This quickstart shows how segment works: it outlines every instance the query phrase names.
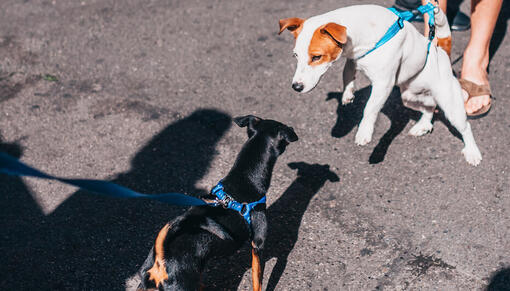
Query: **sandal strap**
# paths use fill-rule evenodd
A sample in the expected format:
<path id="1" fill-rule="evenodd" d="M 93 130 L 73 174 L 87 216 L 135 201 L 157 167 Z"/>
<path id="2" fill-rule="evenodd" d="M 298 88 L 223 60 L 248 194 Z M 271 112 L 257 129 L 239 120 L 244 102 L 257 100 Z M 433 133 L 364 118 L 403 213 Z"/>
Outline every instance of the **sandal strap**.
<path id="1" fill-rule="evenodd" d="M 468 99 L 476 96 L 491 95 L 491 90 L 489 85 L 484 85 L 486 84 L 480 85 L 465 79 L 459 79 L 459 82 L 461 86 L 461 88 L 467 92 L 469 96 Z"/>

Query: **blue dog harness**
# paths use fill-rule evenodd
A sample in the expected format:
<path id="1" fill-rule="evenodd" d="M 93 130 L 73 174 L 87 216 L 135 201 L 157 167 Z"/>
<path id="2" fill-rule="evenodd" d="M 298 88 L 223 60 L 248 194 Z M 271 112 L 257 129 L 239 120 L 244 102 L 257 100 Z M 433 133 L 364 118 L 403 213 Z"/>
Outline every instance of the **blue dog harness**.
<path id="1" fill-rule="evenodd" d="M 245 220 L 250 226 L 251 222 L 250 215 L 252 209 L 258 204 L 262 204 L 266 202 L 265 196 L 258 201 L 251 203 L 240 203 L 235 200 L 223 190 L 224 188 L 220 181 L 210 192 L 218 198 L 212 203 L 208 203 L 199 198 L 180 193 L 148 194 L 139 193 L 128 188 L 107 181 L 88 179 L 70 179 L 53 176 L 40 171 L 21 162 L 17 159 L 7 154 L 0 152 L 0 173 L 16 176 L 25 176 L 57 181 L 105 196 L 121 198 L 133 198 L 155 200 L 173 205 L 186 206 L 220 206 L 237 211 Z"/>
<path id="2" fill-rule="evenodd" d="M 409 11 L 405 11 L 401 12 L 393 7 L 387 8 L 391 11 L 398 17 L 396 21 L 387 31 L 380 40 L 376 43 L 374 47 L 365 53 L 361 56 L 356 58 L 357 60 L 362 58 L 370 53 L 387 42 L 395 36 L 404 26 L 404 21 L 410 21 L 416 17 L 419 13 L 422 14 L 428 13 L 429 17 L 428 23 L 429 27 L 429 43 L 427 49 L 427 57 L 428 57 L 430 46 L 435 35 L 435 31 L 434 10 L 436 7 L 429 2 L 425 5 L 420 6 L 415 10 Z"/>
<path id="3" fill-rule="evenodd" d="M 224 191 L 224 187 L 221 181 L 211 190 L 211 193 L 217 197 L 216 202 L 217 205 L 220 205 L 227 209 L 231 209 L 238 212 L 245 220 L 251 226 L 251 219 L 250 214 L 253 208 L 257 205 L 266 203 L 266 196 L 264 196 L 259 200 L 255 202 L 249 203 L 241 203 L 236 201 L 228 194 Z"/>

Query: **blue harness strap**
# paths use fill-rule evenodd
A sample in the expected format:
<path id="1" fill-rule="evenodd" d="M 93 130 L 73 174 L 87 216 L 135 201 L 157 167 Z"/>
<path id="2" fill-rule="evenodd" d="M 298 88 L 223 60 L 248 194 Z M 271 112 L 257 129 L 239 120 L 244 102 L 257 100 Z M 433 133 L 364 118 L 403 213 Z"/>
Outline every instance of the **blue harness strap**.
<path id="1" fill-rule="evenodd" d="M 251 218 L 250 215 L 253 208 L 257 205 L 266 203 L 266 195 L 259 200 L 255 202 L 249 203 L 240 203 L 236 201 L 228 194 L 224 190 L 224 185 L 220 181 L 210 192 L 217 197 L 217 203 L 228 209 L 231 209 L 240 213 L 240 214 L 250 226 L 251 222 Z"/>
<path id="2" fill-rule="evenodd" d="M 87 191 L 96 193 L 104 196 L 108 196 L 120 198 L 135 198 L 155 200 L 173 205 L 186 206 L 191 206 L 210 205 L 199 198 L 179 193 L 149 194 L 142 194 L 125 187 L 118 185 L 114 183 L 105 181 L 88 179 L 69 179 L 52 176 L 29 166 L 21 162 L 15 158 L 4 153 L 0 152 L 0 173 L 17 176 L 25 176 L 57 181 L 77 187 Z"/>
<path id="3" fill-rule="evenodd" d="M 435 26 L 434 11 L 437 8 L 429 2 L 425 5 L 420 6 L 416 9 L 419 13 L 423 14 L 427 13 L 429 17 L 428 22 L 429 27 L 433 27 Z M 434 35 L 430 36 L 430 32 L 429 34 L 429 38 L 433 39 L 434 37 Z"/>
<path id="4" fill-rule="evenodd" d="M 429 35 L 429 42 L 434 38 L 435 31 L 434 12 L 435 6 L 430 3 L 428 3 L 419 7 L 414 11 L 405 11 L 401 12 L 393 7 L 387 8 L 391 11 L 398 17 L 396 21 L 388 29 L 381 39 L 376 43 L 374 47 L 356 59 L 360 59 L 367 55 L 376 49 L 383 45 L 395 36 L 404 26 L 404 21 L 409 21 L 416 17 L 419 13 L 423 14 L 427 13 L 429 16 L 429 22 L 428 20 L 430 30 Z M 427 49 L 427 57 L 430 47 L 430 42 Z"/>

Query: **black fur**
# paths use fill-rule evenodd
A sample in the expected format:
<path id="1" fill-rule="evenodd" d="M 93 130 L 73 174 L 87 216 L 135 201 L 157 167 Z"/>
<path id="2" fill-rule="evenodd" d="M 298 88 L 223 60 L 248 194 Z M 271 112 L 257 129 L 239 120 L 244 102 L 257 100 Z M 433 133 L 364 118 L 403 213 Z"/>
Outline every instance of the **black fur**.
<path id="1" fill-rule="evenodd" d="M 199 290 L 200 276 L 208 259 L 214 257 L 231 255 L 247 241 L 251 240 L 253 247 L 260 253 L 263 249 L 267 233 L 266 204 L 258 204 L 251 213 L 251 229 L 248 229 L 246 222 L 237 212 L 219 207 L 202 206 L 198 207 L 192 207 L 184 214 L 173 220 L 163 243 L 165 268 L 169 278 L 159 285 L 159 290 Z M 241 127 L 247 127 L 249 139 L 243 146 L 231 170 L 222 181 L 225 191 L 237 201 L 249 203 L 257 201 L 263 197 L 269 188 L 273 169 L 278 156 L 284 152 L 288 144 L 299 139 L 292 128 L 273 120 L 265 120 L 248 114 L 248 116 L 234 118 L 234 122 Z M 155 260 L 155 251 L 153 247 L 139 272 L 142 280 L 138 289 L 156 289 L 155 281 L 151 280 L 148 271 L 153 267 Z M 213 195 L 207 195 L 205 199 L 214 199 Z"/>

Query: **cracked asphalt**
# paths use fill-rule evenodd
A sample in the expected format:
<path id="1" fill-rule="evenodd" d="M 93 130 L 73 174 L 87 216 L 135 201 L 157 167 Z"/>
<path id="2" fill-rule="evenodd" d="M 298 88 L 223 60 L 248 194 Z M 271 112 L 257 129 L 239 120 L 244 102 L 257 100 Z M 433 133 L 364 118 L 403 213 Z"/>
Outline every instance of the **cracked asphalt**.
<path id="1" fill-rule="evenodd" d="M 299 96 L 290 87 L 295 65 L 292 55 L 293 37 L 287 33 L 277 35 L 279 18 L 312 16 L 344 6 L 375 1 L 333 0 L 314 1 L 152 0 L 98 1 L 3 0 L 0 4 L 0 149 L 48 173 L 62 176 L 107 179 L 146 193 L 181 191 L 195 196 L 205 192 L 227 173 L 247 134 L 229 121 L 231 117 L 248 114 L 279 120 L 295 128 L 300 140 L 290 145 L 276 165 L 268 198 L 270 229 L 265 257 L 264 288 L 276 290 L 510 290 L 510 117 L 509 78 L 510 74 L 509 7 L 506 0 L 491 47 L 490 79 L 495 101 L 489 116 L 470 122 L 484 161 L 477 167 L 468 166 L 461 154 L 462 144 L 438 113 L 432 133 L 418 139 L 407 134 L 419 115 L 403 107 L 395 90 L 378 119 L 372 143 L 363 147 L 354 145 L 354 135 L 371 88 L 361 75 L 354 104 L 340 106 L 342 60 L 332 67 L 314 91 Z M 0 175 L 1 266 L 0 290 L 121 290 L 137 284 L 134 275 L 143 262 L 160 227 L 186 209 L 154 202 L 108 199 L 57 183 Z M 249 250 L 246 246 L 236 256 L 211 261 L 203 279 L 209 290 L 246 290 L 251 287 Z M 469 38 L 469 32 L 454 32 L 452 56 L 457 73 L 463 60 L 458 61 Z M 461 11 L 469 12 L 469 3 L 461 3 Z M 377 1 L 381 5 L 391 7 L 392 1 Z"/>

